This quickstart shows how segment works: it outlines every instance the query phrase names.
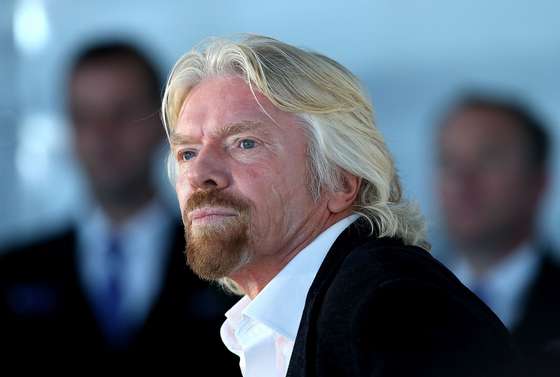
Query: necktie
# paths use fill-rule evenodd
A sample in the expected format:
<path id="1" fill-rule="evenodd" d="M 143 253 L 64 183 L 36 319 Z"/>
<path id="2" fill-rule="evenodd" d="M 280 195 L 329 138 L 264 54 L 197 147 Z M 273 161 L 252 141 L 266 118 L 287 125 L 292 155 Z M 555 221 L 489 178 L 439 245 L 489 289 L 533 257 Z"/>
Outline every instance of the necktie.
<path id="1" fill-rule="evenodd" d="M 122 243 L 118 235 L 112 235 L 109 240 L 106 252 L 106 258 L 107 278 L 103 286 L 100 302 L 100 322 L 108 343 L 117 348 L 125 342 L 125 322 L 123 321 L 122 308 L 123 288 L 122 279 L 124 262 L 122 246 Z"/>

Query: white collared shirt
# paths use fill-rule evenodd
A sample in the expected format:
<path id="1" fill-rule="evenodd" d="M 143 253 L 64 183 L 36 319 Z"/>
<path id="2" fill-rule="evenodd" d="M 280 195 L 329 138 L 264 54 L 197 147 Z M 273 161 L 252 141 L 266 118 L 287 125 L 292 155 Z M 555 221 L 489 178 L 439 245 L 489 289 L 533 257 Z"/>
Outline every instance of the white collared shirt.
<path id="1" fill-rule="evenodd" d="M 337 222 L 322 233 L 292 259 L 265 287 L 253 300 L 246 295 L 225 314 L 227 318 L 221 328 L 221 339 L 229 350 L 240 357 L 240 367 L 244 377 L 282 377 L 286 374 L 309 289 L 327 253 L 339 235 L 359 217 L 354 214 Z"/>
<path id="2" fill-rule="evenodd" d="M 123 257 L 122 276 L 122 311 L 121 316 L 132 328 L 140 326 L 145 320 L 154 302 L 161 290 L 163 284 L 165 265 L 168 260 L 170 235 L 172 224 L 172 217 L 160 203 L 154 201 L 117 229 L 121 244 Z M 115 230 L 111 228 L 111 223 L 99 207 L 82 221 L 78 229 L 78 268 L 82 285 L 90 302 L 94 305 L 99 293 L 106 287 L 106 283 L 109 278 L 109 271 L 107 267 L 110 262 L 107 247 L 111 236 Z"/>
<path id="3" fill-rule="evenodd" d="M 523 302 L 526 293 L 537 272 L 540 258 L 531 242 L 527 242 L 519 247 L 515 250 L 501 262 L 492 268 L 481 278 L 477 278 L 465 260 L 460 260 L 452 270 L 463 284 L 470 289 L 475 289 L 475 286 L 483 286 L 486 294 L 486 303 L 500 319 L 508 329 L 514 328 L 520 318 L 522 311 Z"/>

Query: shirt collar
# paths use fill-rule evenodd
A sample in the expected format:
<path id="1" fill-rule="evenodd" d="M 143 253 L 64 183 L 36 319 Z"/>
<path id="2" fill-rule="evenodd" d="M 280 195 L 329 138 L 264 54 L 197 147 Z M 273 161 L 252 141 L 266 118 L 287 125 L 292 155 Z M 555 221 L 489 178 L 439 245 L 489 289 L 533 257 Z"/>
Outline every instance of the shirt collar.
<path id="1" fill-rule="evenodd" d="M 512 287 L 511 282 L 516 281 L 525 280 L 524 278 L 534 266 L 538 265 L 538 256 L 532 243 L 526 242 L 517 248 L 508 256 L 499 263 L 491 268 L 483 277 L 477 279 L 470 267 L 463 258 L 457 262 L 456 275 L 468 286 L 473 284 L 478 281 L 482 281 L 485 285 L 491 286 L 501 291 L 511 290 L 517 287 Z"/>
<path id="2" fill-rule="evenodd" d="M 308 291 L 324 259 L 332 245 L 341 233 L 360 216 L 353 214 L 337 222 L 322 233 L 294 257 L 265 287 L 252 301 L 246 296 L 239 301 L 226 315 L 233 328 L 245 316 L 263 324 L 277 333 L 293 341 L 295 340 L 303 312 Z"/>
<path id="3" fill-rule="evenodd" d="M 230 351 L 238 355 L 241 355 L 241 347 L 238 342 L 235 332 L 239 328 L 244 317 L 243 312 L 251 301 L 248 296 L 244 296 L 231 308 L 225 313 L 226 319 L 220 330 L 220 335 L 223 342 Z"/>
<path id="4" fill-rule="evenodd" d="M 488 278 L 489 283 L 492 288 L 501 293 L 504 293 L 509 291 L 522 292 L 524 287 L 532 280 L 533 272 L 537 270 L 539 257 L 533 246 L 529 244 L 525 244 L 520 248 L 509 258 L 492 270 Z"/>
<path id="5" fill-rule="evenodd" d="M 514 324 L 517 319 L 515 314 L 525 292 L 537 271 L 540 258 L 532 242 L 526 242 L 514 250 L 511 254 L 498 264 L 492 268 L 482 277 L 477 279 L 465 260 L 460 260 L 455 271 L 459 279 L 468 287 L 472 289 L 476 284 L 482 284 L 487 292 L 492 298 L 492 308 L 509 329 Z"/>
<path id="6" fill-rule="evenodd" d="M 89 244 L 97 244 L 106 245 L 110 237 L 116 233 L 124 243 L 144 244 L 152 239 L 160 236 L 161 231 L 167 228 L 171 223 L 171 219 L 162 205 L 157 201 L 153 201 L 116 229 L 112 229 L 111 222 L 101 208 L 97 207 L 81 221 L 79 228 L 81 239 Z"/>
<path id="7" fill-rule="evenodd" d="M 81 282 L 90 300 L 96 300 L 99 292 L 104 288 L 110 272 L 107 266 L 111 262 L 107 251 L 108 239 L 117 231 L 121 244 L 122 259 L 120 273 L 122 279 L 123 301 L 123 307 L 129 320 L 139 322 L 147 315 L 149 310 L 164 282 L 165 267 L 170 255 L 170 244 L 172 240 L 169 234 L 174 219 L 172 214 L 167 211 L 166 207 L 156 200 L 150 203 L 138 212 L 116 230 L 112 229 L 110 221 L 102 209 L 96 208 L 84 213 L 78 227 L 78 236 L 77 261 Z"/>

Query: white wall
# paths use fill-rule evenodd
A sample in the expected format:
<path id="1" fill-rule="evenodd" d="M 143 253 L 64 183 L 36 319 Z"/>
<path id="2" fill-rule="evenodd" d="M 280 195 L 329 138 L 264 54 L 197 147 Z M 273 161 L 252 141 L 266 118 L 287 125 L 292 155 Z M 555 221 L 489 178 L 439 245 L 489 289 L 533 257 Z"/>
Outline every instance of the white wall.
<path id="1" fill-rule="evenodd" d="M 435 225 L 436 213 L 431 195 L 431 155 L 432 125 L 446 100 L 464 86 L 480 86 L 514 91 L 534 105 L 539 113 L 549 121 L 555 137 L 559 139 L 560 109 L 560 30 L 559 25 L 560 1 L 548 0 L 399 1 L 389 0 L 365 1 L 285 0 L 276 2 L 219 0 L 197 1 L 100 0 L 94 1 L 56 0 L 26 0 L 15 3 L 36 3 L 43 6 L 48 20 L 49 38 L 43 47 L 31 53 L 20 52 L 17 77 L 18 139 L 16 159 L 20 187 L 16 190 L 1 189 L 0 193 L 11 192 L 13 196 L 1 200 L 22 202 L 17 210 L 8 208 L 9 224 L 0 225 L 0 239 L 14 235 L 17 229 L 41 229 L 47 218 L 64 219 L 83 195 L 68 144 L 68 134 L 62 110 L 61 93 L 65 58 L 83 41 L 95 36 L 117 33 L 138 36 L 160 53 L 162 66 L 166 71 L 179 56 L 204 37 L 247 32 L 265 34 L 327 54 L 347 66 L 363 80 L 375 103 L 378 122 L 397 161 L 408 196 L 415 198 Z M 555 174 L 553 191 L 544 215 L 545 228 L 559 242 L 560 236 L 553 232 L 560 219 L 559 175 Z M 16 182 L 3 180 L 0 185 L 15 187 Z M 5 156 L 12 152 L 0 149 Z M 69 182 L 61 187 L 57 182 Z"/>

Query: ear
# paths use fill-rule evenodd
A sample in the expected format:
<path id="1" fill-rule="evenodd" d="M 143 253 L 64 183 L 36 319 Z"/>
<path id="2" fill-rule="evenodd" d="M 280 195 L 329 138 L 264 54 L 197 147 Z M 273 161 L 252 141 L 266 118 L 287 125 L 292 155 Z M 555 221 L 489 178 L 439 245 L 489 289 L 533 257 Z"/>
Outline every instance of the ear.
<path id="1" fill-rule="evenodd" d="M 335 213 L 339 213 L 350 208 L 354 202 L 360 188 L 362 179 L 343 170 L 341 173 L 342 183 L 341 188 L 337 191 L 330 193 L 327 205 L 330 212 Z"/>

